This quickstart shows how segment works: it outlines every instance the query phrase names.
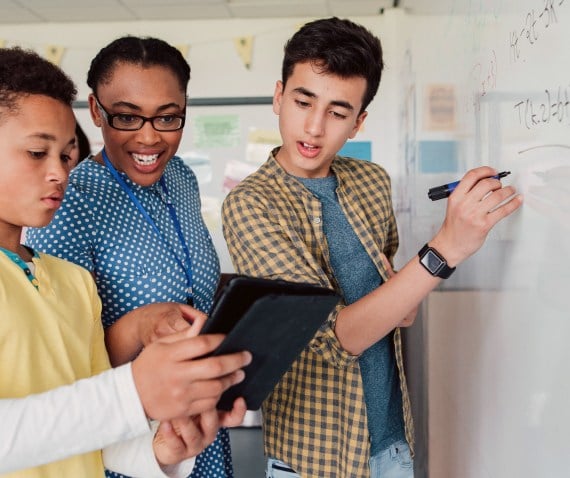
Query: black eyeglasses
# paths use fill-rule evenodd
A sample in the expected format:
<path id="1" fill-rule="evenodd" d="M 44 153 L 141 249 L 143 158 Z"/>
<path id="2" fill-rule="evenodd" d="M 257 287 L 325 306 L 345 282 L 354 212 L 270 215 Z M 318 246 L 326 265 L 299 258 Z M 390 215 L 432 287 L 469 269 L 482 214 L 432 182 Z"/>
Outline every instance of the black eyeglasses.
<path id="1" fill-rule="evenodd" d="M 155 130 L 163 132 L 180 130 L 184 127 L 185 121 L 185 116 L 172 114 L 167 114 L 151 117 L 147 117 L 135 114 L 127 113 L 123 113 L 111 114 L 102 106 L 97 97 L 95 97 L 96 104 L 102 113 L 110 127 L 123 131 L 135 131 L 141 129 L 146 121 L 150 122 Z"/>

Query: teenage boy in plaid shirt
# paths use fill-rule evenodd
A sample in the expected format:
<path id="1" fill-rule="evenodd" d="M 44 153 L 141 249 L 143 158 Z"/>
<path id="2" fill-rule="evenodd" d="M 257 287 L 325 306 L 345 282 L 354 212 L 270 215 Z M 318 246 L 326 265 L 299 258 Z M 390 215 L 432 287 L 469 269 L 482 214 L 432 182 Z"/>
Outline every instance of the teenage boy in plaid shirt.
<path id="1" fill-rule="evenodd" d="M 413 427 L 403 365 L 399 327 L 411 325 L 419 302 L 462 261 L 479 249 L 492 227 L 519 207 L 523 200 L 518 196 L 500 207 L 496 207 L 515 192 L 512 187 L 502 187 L 500 181 L 489 177 L 498 173 L 490 167 L 480 167 L 467 173 L 448 201 L 446 217 L 439 231 L 427 244 L 397 275 L 390 267 L 399 243 L 391 199 L 390 178 L 378 164 L 337 156 L 345 142 L 356 135 L 367 115 L 366 109 L 378 89 L 383 65 L 380 41 L 365 28 L 350 21 L 331 18 L 314 21 L 301 28 L 286 44 L 281 79 L 276 85 L 272 107 L 278 116 L 283 145 L 273 151 L 265 164 L 231 191 L 223 206 L 224 233 L 237 273 L 311 283 L 332 287 L 343 295 L 343 303 L 333 312 L 263 405 L 265 450 L 269 459 L 267 477 L 366 477 L 396 478 L 413 476 Z M 432 269 L 433 260 L 442 262 L 440 270 Z"/>

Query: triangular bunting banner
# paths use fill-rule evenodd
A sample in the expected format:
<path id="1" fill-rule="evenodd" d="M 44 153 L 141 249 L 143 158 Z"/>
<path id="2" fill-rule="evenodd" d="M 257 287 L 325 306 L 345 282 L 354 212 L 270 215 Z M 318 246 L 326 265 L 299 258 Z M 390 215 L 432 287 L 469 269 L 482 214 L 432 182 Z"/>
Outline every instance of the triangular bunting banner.
<path id="1" fill-rule="evenodd" d="M 180 52 L 184 58 L 188 58 L 187 57 L 189 50 L 189 45 L 185 44 L 181 44 L 183 45 L 175 45 L 175 49 L 176 47 Z"/>
<path id="2" fill-rule="evenodd" d="M 58 66 L 60 65 L 63 55 L 65 51 L 65 47 L 57 45 L 47 45 L 45 51 L 45 58 L 49 61 Z"/>
<path id="3" fill-rule="evenodd" d="M 234 38 L 234 44 L 238 53 L 244 64 L 247 69 L 250 69 L 252 60 L 253 36 L 248 36 L 244 37 Z"/>

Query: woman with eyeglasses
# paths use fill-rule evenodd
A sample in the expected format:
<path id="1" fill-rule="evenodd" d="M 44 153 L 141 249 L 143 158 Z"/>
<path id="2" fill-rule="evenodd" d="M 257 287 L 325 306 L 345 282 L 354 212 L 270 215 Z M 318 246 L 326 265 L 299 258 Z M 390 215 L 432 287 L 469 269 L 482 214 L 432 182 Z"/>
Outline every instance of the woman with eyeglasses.
<path id="1" fill-rule="evenodd" d="M 190 77 L 190 67 L 180 52 L 162 40 L 127 36 L 114 41 L 102 49 L 91 62 L 87 82 L 92 91 L 89 97 L 90 114 L 95 125 L 101 128 L 104 144 L 101 151 L 81 163 L 71 173 L 63 204 L 51 224 L 45 228 L 28 231 L 27 242 L 33 247 L 67 259 L 93 272 L 103 304 L 102 316 L 108 351 L 113 365 L 122 364 L 136 356 L 144 346 L 157 337 L 175 331 L 180 325 L 166 317 L 159 321 L 151 317 L 134 323 L 118 319 L 130 310 L 151 302 L 174 302 L 187 303 L 208 314 L 220 276 L 218 257 L 201 215 L 197 178 L 176 154 L 185 122 L 187 84 Z M 221 428 L 215 441 L 197 458 L 192 477 L 233 477 L 228 432 Z M 106 476 L 115 478 L 121 476 L 108 471 Z"/>

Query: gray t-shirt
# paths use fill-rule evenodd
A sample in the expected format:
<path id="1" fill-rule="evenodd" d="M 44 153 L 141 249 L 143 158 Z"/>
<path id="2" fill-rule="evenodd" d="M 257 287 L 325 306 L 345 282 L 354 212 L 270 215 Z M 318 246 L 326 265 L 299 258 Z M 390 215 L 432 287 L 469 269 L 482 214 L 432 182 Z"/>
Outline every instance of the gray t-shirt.
<path id="1" fill-rule="evenodd" d="M 335 176 L 313 179 L 296 177 L 308 190 L 320 200 L 322 207 L 323 229 L 329 248 L 331 264 L 336 278 L 342 290 L 345 302 L 348 306 L 381 285 L 382 279 L 368 254 L 343 213 L 336 194 L 337 180 Z M 363 353 L 359 359 L 364 391 L 367 413 L 368 426 L 371 439 L 371 452 L 372 456 L 387 448 L 395 442 L 405 439 L 401 392 L 393 345 L 392 332 Z"/>

